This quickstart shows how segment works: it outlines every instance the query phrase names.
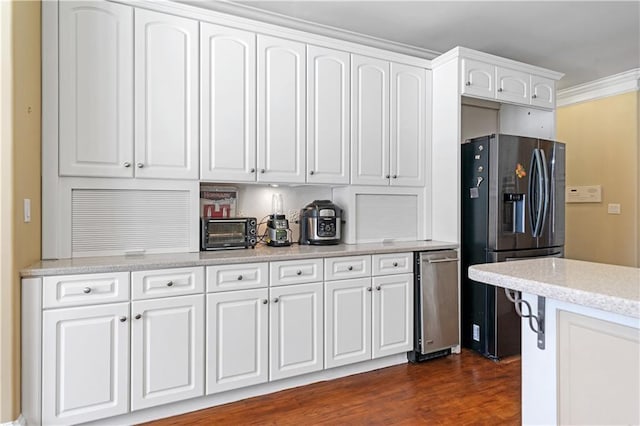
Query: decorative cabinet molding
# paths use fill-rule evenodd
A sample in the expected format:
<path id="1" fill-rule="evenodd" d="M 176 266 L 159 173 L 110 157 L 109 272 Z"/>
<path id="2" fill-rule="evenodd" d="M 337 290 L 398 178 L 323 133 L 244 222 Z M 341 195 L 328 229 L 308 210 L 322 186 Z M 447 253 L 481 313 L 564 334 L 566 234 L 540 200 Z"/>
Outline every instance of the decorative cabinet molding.
<path id="1" fill-rule="evenodd" d="M 306 48 L 305 44 L 269 36 L 257 35 L 258 92 L 257 97 L 258 133 L 258 171 L 257 180 L 268 182 L 301 183 L 305 182 L 305 128 L 306 70 Z"/>
<path id="2" fill-rule="evenodd" d="M 251 182 L 256 180 L 256 60 L 256 37 L 254 33 L 202 22 L 200 27 L 201 103 L 201 178 L 205 180 L 240 182 Z"/>
<path id="3" fill-rule="evenodd" d="M 111 2 L 83 2 L 61 1 L 59 5 L 59 88 L 57 92 L 59 109 L 59 136 L 55 140 L 59 150 L 59 176 L 86 176 L 133 177 L 133 63 L 134 59 L 133 44 L 133 22 L 134 8 Z"/>

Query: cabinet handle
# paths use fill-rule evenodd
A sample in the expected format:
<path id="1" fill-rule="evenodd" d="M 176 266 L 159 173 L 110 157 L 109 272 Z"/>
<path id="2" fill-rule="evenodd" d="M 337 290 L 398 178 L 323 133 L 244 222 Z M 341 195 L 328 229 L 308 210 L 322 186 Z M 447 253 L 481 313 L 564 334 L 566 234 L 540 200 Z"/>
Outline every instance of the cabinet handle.
<path id="1" fill-rule="evenodd" d="M 250 173 L 255 173 L 256 169 L 255 168 L 251 168 L 250 171 Z"/>
<path id="2" fill-rule="evenodd" d="M 302 275 L 302 271 L 301 270 L 297 270 L 296 274 L 299 276 Z"/>
<path id="3" fill-rule="evenodd" d="M 393 175 L 392 178 L 395 179 L 397 178 L 397 175 Z"/>
<path id="4" fill-rule="evenodd" d="M 367 287 L 367 291 L 370 292 L 372 291 L 372 288 L 371 287 Z"/>
<path id="5" fill-rule="evenodd" d="M 268 302 L 268 300 L 267 299 L 263 299 L 262 302 L 262 304 L 267 304 Z"/>
<path id="6" fill-rule="evenodd" d="M 173 286 L 174 282 L 173 284 L 173 281 L 170 281 L 165 284 L 169 287 Z"/>
<path id="7" fill-rule="evenodd" d="M 237 278 L 238 282 L 239 281 L 243 280 L 243 276 L 241 275 L 240 274 Z"/>
<path id="8" fill-rule="evenodd" d="M 376 290 L 379 291 L 381 290 L 381 286 L 376 286 Z"/>
<path id="9" fill-rule="evenodd" d="M 261 169 L 260 172 L 261 173 L 265 173 L 265 169 Z"/>
<path id="10" fill-rule="evenodd" d="M 123 165 L 125 168 L 129 168 L 131 165 L 131 163 L 129 162 L 124 162 Z"/>
<path id="11" fill-rule="evenodd" d="M 126 316 L 121 316 L 119 319 L 120 322 L 126 322 L 127 318 Z"/>
<path id="12" fill-rule="evenodd" d="M 393 262 L 393 267 L 397 267 L 398 266 L 398 262 Z"/>
<path id="13" fill-rule="evenodd" d="M 274 304 L 275 303 L 278 303 L 279 301 L 279 297 L 278 299 L 277 297 L 273 299 Z"/>
<path id="14" fill-rule="evenodd" d="M 308 173 L 310 173 L 310 175 L 314 175 L 314 171 L 312 170 Z"/>
<path id="15" fill-rule="evenodd" d="M 388 173 L 385 177 L 388 179 L 389 177 L 390 179 L 390 175 Z"/>
<path id="16" fill-rule="evenodd" d="M 353 270 L 353 266 L 348 266 L 348 270 L 351 271 Z"/>
<path id="17" fill-rule="evenodd" d="M 135 314 L 135 319 L 139 320 L 139 318 L 140 320 L 142 316 L 141 314 L 137 314 L 136 316 Z"/>
<path id="18" fill-rule="evenodd" d="M 137 168 L 143 168 L 144 166 L 144 164 L 140 162 L 139 162 L 136 164 Z"/>
<path id="19" fill-rule="evenodd" d="M 470 81 L 466 81 L 465 85 L 467 86 L 471 86 L 471 82 Z"/>
<path id="20" fill-rule="evenodd" d="M 499 89 L 496 91 L 501 92 L 504 90 L 502 88 L 497 88 Z"/>
<path id="21" fill-rule="evenodd" d="M 89 287 L 85 287 L 83 290 L 84 293 L 87 294 L 91 293 L 92 289 Z"/>
<path id="22" fill-rule="evenodd" d="M 537 97 L 536 93 L 535 95 L 534 93 L 532 96 L 533 99 L 536 99 Z"/>

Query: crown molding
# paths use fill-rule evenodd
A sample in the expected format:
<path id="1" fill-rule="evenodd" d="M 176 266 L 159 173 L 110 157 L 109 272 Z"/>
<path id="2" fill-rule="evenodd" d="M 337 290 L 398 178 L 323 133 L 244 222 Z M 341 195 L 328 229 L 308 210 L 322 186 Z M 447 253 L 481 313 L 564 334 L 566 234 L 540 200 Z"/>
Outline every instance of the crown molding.
<path id="1" fill-rule="evenodd" d="M 602 98 L 640 90 L 640 68 L 636 68 L 631 70 L 565 89 L 557 91 L 556 102 L 557 107 L 561 107 Z"/>

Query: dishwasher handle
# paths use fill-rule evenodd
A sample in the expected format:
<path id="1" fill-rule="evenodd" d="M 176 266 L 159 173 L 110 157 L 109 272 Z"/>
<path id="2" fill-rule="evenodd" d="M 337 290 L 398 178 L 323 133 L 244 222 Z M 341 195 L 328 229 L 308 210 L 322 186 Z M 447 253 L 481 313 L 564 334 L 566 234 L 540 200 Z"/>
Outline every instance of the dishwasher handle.
<path id="1" fill-rule="evenodd" d="M 427 262 L 430 263 L 436 263 L 451 262 L 458 261 L 458 258 L 444 258 L 440 259 L 427 259 Z"/>

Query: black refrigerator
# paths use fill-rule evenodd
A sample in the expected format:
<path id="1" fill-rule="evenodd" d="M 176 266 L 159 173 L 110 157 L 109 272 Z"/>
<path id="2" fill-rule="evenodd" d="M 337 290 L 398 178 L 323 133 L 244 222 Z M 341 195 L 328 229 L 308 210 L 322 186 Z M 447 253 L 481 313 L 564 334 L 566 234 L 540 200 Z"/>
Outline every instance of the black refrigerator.
<path id="1" fill-rule="evenodd" d="M 462 344 L 490 358 L 497 359 L 520 353 L 520 319 L 501 288 L 469 280 L 467 271 L 470 265 L 549 256 L 562 257 L 564 253 L 565 155 L 565 144 L 556 141 L 500 134 L 494 134 L 469 140 L 461 145 L 461 312 Z"/>

